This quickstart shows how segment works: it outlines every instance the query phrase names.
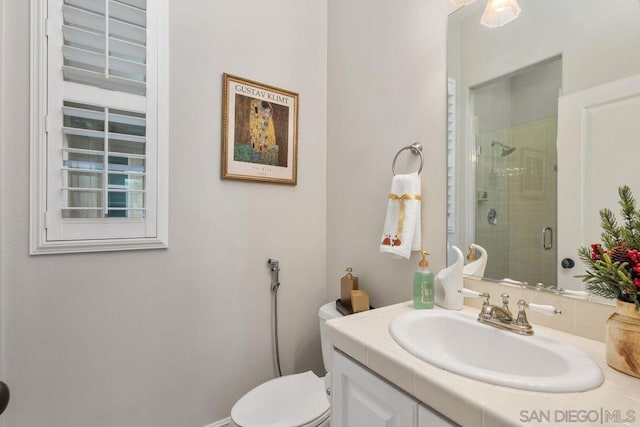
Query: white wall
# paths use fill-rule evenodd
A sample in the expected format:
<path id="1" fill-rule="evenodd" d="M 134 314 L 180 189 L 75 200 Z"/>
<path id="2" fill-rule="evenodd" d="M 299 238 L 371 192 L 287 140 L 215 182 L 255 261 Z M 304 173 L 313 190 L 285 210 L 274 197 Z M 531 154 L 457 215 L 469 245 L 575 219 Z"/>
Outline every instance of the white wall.
<path id="1" fill-rule="evenodd" d="M 12 109 L 4 114 L 2 175 L 13 184 L 1 193 L 4 256 L 6 363 L 13 396 L 6 418 L 8 426 L 202 426 L 227 416 L 233 401 L 249 388 L 273 375 L 269 332 L 270 300 L 266 259 L 275 256 L 282 262 L 282 351 L 285 372 L 320 369 L 316 309 L 327 297 L 338 298 L 338 280 L 346 266 L 353 266 L 360 277 L 361 288 L 370 290 L 374 306 L 409 299 L 417 255 L 409 261 L 392 259 L 377 252 L 395 152 L 416 140 L 424 143 L 423 198 L 423 247 L 432 253 L 431 266 L 434 272 L 445 266 L 446 107 L 445 38 L 446 16 L 453 8 L 446 0 L 387 2 L 379 0 L 330 0 L 327 14 L 325 1 L 297 0 L 214 2 L 193 0 L 171 3 L 171 150 L 170 249 L 164 251 L 28 257 L 28 168 L 28 2 L 5 2 L 6 15 L 11 17 L 1 37 L 6 45 L 3 101 L 12 100 Z M 300 92 L 299 184 L 295 188 L 219 180 L 221 72 L 227 72 Z"/>
<path id="2" fill-rule="evenodd" d="M 12 389 L 12 400 L 4 419 L 8 427 L 131 426 L 201 427 L 228 416 L 232 403 L 247 390 L 274 375 L 270 329 L 270 277 L 265 260 L 273 256 L 281 261 L 281 349 L 284 372 L 321 371 L 317 309 L 326 299 L 326 0 L 171 1 L 170 17 L 171 78 L 170 193 L 170 249 L 154 251 L 41 256 L 28 256 L 29 158 L 29 1 L 4 1 L 3 53 L 2 62 L 2 104 L 12 106 L 3 110 L 0 172 L 1 191 L 2 268 L 0 278 L 4 284 L 5 376 Z M 221 73 L 230 73 L 300 93 L 299 166 L 297 187 L 220 180 Z"/>
<path id="3" fill-rule="evenodd" d="M 432 253 L 430 267 L 435 272 L 444 267 L 446 262 L 446 105 L 445 40 L 446 16 L 453 8 L 447 0 L 406 0 L 399 2 L 376 0 L 329 0 L 328 82 L 327 199 L 327 286 L 330 298 L 339 298 L 339 279 L 347 266 L 352 266 L 359 277 L 359 287 L 370 292 L 373 305 L 378 306 L 410 299 L 412 295 L 412 279 L 419 257 L 415 253 L 411 260 L 397 260 L 378 251 L 392 174 L 391 165 L 396 152 L 402 147 L 419 140 L 424 146 L 425 165 L 422 174 L 422 238 L 423 248 Z"/>
<path id="4" fill-rule="evenodd" d="M 511 125 L 519 125 L 557 116 L 558 112 L 557 100 L 562 87 L 562 61 L 554 60 L 547 63 L 539 64 L 531 69 L 526 70 L 521 74 L 511 77 L 512 102 Z"/>

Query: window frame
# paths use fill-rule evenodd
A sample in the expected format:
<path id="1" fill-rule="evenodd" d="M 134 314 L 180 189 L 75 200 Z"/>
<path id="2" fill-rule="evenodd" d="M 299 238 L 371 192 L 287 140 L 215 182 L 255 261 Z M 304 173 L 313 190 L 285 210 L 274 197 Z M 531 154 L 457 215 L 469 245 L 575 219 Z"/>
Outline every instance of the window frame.
<path id="1" fill-rule="evenodd" d="M 154 28 L 153 35 L 157 52 L 154 71 L 149 73 L 148 86 L 153 85 L 157 98 L 152 105 L 155 111 L 157 121 L 148 127 L 148 132 L 155 135 L 154 140 L 149 142 L 155 151 L 155 191 L 147 197 L 154 197 L 156 205 L 154 235 L 147 237 L 94 238 L 69 240 L 47 240 L 47 228 L 53 221 L 59 221 L 51 211 L 47 212 L 48 149 L 47 132 L 56 131 L 47 127 L 52 125 L 47 123 L 48 103 L 48 64 L 47 57 L 48 45 L 47 36 L 53 31 L 61 31 L 61 28 L 52 28 L 47 18 L 49 1 L 54 1 L 61 4 L 63 0 L 30 0 L 31 16 L 30 113 L 30 255 L 61 253 L 112 251 L 168 248 L 168 137 L 169 95 L 168 72 L 169 68 L 168 35 L 168 0 L 149 0 L 147 7 L 148 11 L 149 27 Z M 99 224 L 119 224 L 112 218 L 106 218 Z"/>

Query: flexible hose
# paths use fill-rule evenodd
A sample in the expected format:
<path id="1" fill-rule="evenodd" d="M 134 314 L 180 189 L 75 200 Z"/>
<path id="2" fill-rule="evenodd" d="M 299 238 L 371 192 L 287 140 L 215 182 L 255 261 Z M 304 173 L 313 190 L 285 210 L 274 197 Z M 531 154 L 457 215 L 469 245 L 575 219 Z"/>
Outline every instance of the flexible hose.
<path id="1" fill-rule="evenodd" d="M 280 362 L 279 348 L 278 327 L 278 322 L 277 299 L 277 287 L 273 291 L 273 297 L 274 319 L 274 334 L 275 354 L 275 358 L 277 373 L 278 377 L 282 377 L 282 374 Z"/>

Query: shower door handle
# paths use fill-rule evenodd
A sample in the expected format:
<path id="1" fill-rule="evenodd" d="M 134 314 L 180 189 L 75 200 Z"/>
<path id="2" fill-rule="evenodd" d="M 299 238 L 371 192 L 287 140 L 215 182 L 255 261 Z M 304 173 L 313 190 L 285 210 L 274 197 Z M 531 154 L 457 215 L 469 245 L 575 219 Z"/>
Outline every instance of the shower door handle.
<path id="1" fill-rule="evenodd" d="M 552 228 L 547 226 L 542 229 L 542 245 L 544 250 L 549 250 L 553 248 L 553 232 Z"/>

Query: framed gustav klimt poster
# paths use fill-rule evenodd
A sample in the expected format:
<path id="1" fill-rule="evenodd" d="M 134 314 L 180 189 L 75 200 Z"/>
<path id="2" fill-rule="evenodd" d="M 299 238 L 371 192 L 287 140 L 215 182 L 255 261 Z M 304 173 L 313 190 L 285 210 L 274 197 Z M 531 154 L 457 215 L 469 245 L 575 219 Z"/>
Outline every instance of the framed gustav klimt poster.
<path id="1" fill-rule="evenodd" d="M 223 81 L 222 178 L 297 185 L 297 160 L 298 94 L 224 73 Z"/>

